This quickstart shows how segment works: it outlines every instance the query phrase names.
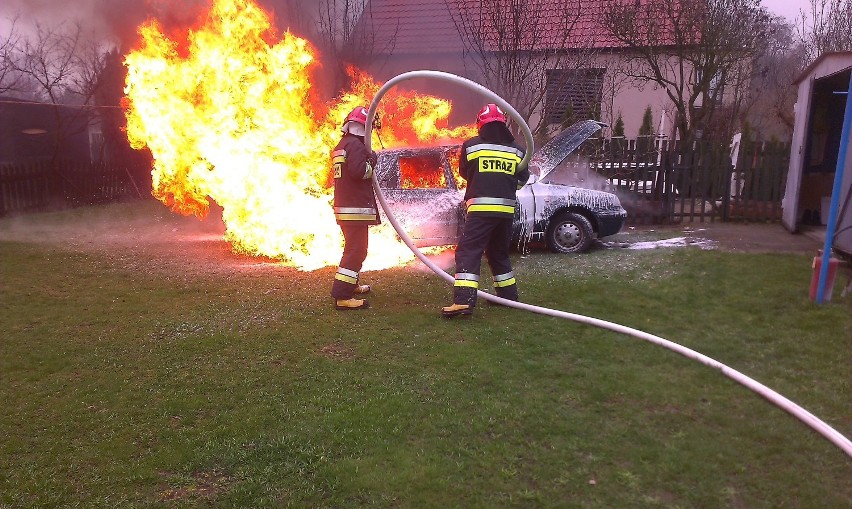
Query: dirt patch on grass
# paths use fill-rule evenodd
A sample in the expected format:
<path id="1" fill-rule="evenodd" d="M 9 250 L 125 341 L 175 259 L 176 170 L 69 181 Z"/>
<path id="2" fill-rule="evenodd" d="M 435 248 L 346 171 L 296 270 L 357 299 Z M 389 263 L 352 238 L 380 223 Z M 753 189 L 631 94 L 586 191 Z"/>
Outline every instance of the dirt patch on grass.
<path id="1" fill-rule="evenodd" d="M 209 472 L 197 472 L 189 476 L 180 476 L 172 474 L 163 474 L 170 486 L 161 488 L 160 493 L 160 500 L 165 501 L 204 500 L 209 503 L 214 500 L 222 493 L 227 491 L 233 483 L 232 479 L 219 470 L 214 470 Z"/>
<path id="2" fill-rule="evenodd" d="M 350 347 L 340 342 L 336 342 L 322 347 L 319 351 L 320 354 L 325 357 L 340 360 L 351 359 L 355 357 L 355 351 Z"/>

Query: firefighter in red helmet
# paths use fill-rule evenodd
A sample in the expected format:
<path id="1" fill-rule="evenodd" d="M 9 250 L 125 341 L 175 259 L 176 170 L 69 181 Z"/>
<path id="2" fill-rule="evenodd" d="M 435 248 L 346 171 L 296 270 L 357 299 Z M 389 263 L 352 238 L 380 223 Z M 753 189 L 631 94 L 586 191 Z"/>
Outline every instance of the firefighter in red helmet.
<path id="1" fill-rule="evenodd" d="M 372 174 L 377 162 L 377 153 L 367 150 L 364 138 L 366 130 L 367 109 L 359 106 L 351 111 L 344 121 L 342 128 L 343 136 L 332 152 L 332 166 L 334 181 L 334 211 L 336 220 L 342 231 L 344 239 L 344 250 L 332 286 L 331 294 L 335 302 L 335 308 L 339 310 L 357 310 L 369 308 L 369 301 L 354 296 L 369 293 L 371 286 L 359 284 L 359 274 L 368 251 L 368 226 L 380 224 L 379 214 L 372 183 Z"/>
<path id="2" fill-rule="evenodd" d="M 456 250 L 455 259 L 456 269 L 452 304 L 442 308 L 442 316 L 449 317 L 471 315 L 476 304 L 476 293 L 479 287 L 480 266 L 483 253 L 491 269 L 496 296 L 518 301 L 518 290 L 509 255 L 513 221 L 516 203 L 516 191 L 526 183 L 530 175 L 528 168 L 519 166 L 525 152 L 516 142 L 507 125 L 507 117 L 494 103 L 484 105 L 477 115 L 478 136 L 471 138 L 462 145 L 459 165 L 460 175 L 468 182 L 464 198 L 466 207 L 466 222 Z"/>

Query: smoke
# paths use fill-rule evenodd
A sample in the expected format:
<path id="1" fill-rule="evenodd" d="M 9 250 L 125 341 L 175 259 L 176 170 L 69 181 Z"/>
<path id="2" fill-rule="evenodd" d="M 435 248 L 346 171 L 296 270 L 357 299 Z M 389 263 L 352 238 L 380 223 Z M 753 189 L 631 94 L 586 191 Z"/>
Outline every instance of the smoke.
<path id="1" fill-rule="evenodd" d="M 138 28 L 148 19 L 156 19 L 164 32 L 171 38 L 178 40 L 187 27 L 194 26 L 209 9 L 215 0 L 0 0 L 0 37 L 10 34 L 13 20 L 16 34 L 27 38 L 36 35 L 36 26 L 49 30 L 60 28 L 65 34 L 75 29 L 78 23 L 81 29 L 80 35 L 103 48 L 117 48 L 120 54 L 127 53 L 139 44 Z M 338 0 L 249 0 L 256 3 L 270 15 L 272 25 L 280 38 L 288 31 L 311 42 L 320 54 L 312 85 L 319 97 L 332 98 L 346 83 L 343 62 L 334 55 L 322 55 L 328 43 L 328 16 L 342 16 L 342 10 L 333 8 Z M 465 121 L 472 117 L 471 113 L 464 117 Z M 464 105 L 464 101 L 453 101 Z M 453 119 L 459 124 L 461 119 Z M 320 28 L 321 20 L 324 28 Z"/>
<path id="2" fill-rule="evenodd" d="M 38 24 L 45 27 L 56 26 L 65 23 L 80 23 L 85 33 L 105 43 L 113 44 L 123 48 L 132 47 L 137 37 L 137 28 L 147 19 L 156 18 L 166 30 L 191 25 L 213 0 L 4 0 L 0 6 L 0 18 L 4 23 L 0 24 L 4 30 L 12 19 L 16 19 L 16 26 L 26 34 Z M 281 32 L 290 29 L 301 36 L 307 36 L 314 23 L 313 17 L 320 3 L 313 0 L 255 0 L 261 7 L 274 14 L 274 23 Z"/>
<path id="3" fill-rule="evenodd" d="M 178 0 L 168 3 L 157 0 L 6 0 L 0 8 L 0 15 L 7 23 L 14 18 L 17 29 L 26 35 L 34 30 L 37 25 L 46 28 L 80 23 L 83 34 L 105 44 L 124 46 L 128 45 L 135 39 L 136 29 L 143 21 L 152 16 L 163 16 L 167 21 L 171 19 L 177 22 L 197 9 L 196 5 L 204 0 Z"/>
<path id="4" fill-rule="evenodd" d="M 119 42 L 121 47 L 131 47 L 136 39 L 137 28 L 146 20 L 152 18 L 158 19 L 165 28 L 176 26 L 184 26 L 193 22 L 207 2 L 203 0 L 181 0 L 170 2 L 162 0 L 74 0 L 86 3 L 98 3 L 97 9 L 93 13 L 93 19 L 101 19 L 111 32 L 112 36 Z"/>

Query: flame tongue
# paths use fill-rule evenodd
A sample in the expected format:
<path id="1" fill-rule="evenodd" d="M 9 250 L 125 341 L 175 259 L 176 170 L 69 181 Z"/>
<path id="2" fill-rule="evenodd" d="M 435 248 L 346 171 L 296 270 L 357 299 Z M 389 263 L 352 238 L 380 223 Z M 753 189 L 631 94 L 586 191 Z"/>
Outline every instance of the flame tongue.
<path id="1" fill-rule="evenodd" d="M 355 105 L 366 104 L 379 87 L 367 76 L 351 71 L 356 83 L 354 91 L 343 95 L 319 122 L 311 101 L 310 76 L 315 63 L 313 50 L 306 41 L 287 33 L 276 43 L 267 13 L 248 0 L 216 0 L 200 26 L 188 32 L 182 45 L 166 37 L 155 20 L 140 27 L 141 46 L 127 56 L 127 135 L 134 148 L 149 147 L 154 157 L 153 194 L 176 212 L 204 217 L 208 213 L 210 197 L 222 207 L 227 239 L 238 252 L 275 258 L 306 271 L 338 263 L 343 240 L 332 213 L 328 174 L 328 155 L 338 138 L 340 121 Z M 452 131 L 435 127 L 450 114 L 448 101 L 411 93 L 386 95 L 391 104 L 384 118 L 383 142 L 392 146 L 435 140 L 441 137 L 470 135 L 470 127 Z M 364 268 L 380 268 L 402 264 L 413 257 L 389 228 L 378 228 L 371 237 L 371 256 Z M 407 125 L 413 117 L 419 125 L 395 129 L 389 125 Z"/>

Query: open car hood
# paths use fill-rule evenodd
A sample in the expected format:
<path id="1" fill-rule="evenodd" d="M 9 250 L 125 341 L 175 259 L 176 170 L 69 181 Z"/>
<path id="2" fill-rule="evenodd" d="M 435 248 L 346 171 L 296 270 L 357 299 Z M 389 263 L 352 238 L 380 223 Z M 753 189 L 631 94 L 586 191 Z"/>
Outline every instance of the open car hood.
<path id="1" fill-rule="evenodd" d="M 544 180 L 548 174 L 585 141 L 605 125 L 593 120 L 586 120 L 578 122 L 567 128 L 538 149 L 531 158 L 529 164 L 530 171 L 538 176 L 538 180 Z"/>

